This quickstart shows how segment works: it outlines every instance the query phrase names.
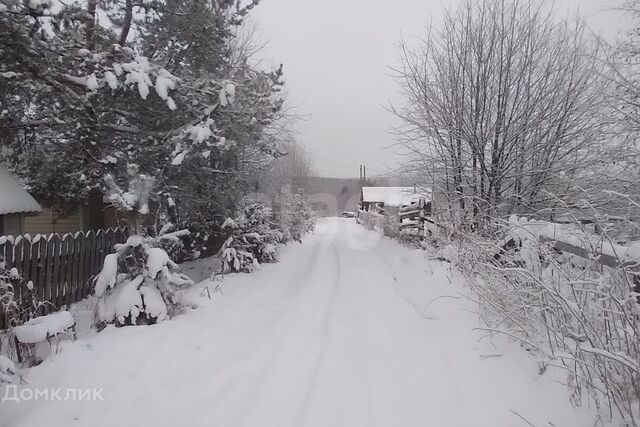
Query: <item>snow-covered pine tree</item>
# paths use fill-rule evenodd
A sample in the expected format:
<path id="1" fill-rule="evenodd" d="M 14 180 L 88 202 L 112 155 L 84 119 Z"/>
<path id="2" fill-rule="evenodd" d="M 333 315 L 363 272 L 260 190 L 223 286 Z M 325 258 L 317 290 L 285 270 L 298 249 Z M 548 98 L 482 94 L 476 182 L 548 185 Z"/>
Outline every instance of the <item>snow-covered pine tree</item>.
<path id="1" fill-rule="evenodd" d="M 274 222 L 271 210 L 261 202 L 250 198 L 245 198 L 235 219 L 228 218 L 223 225 L 222 231 L 230 234 L 219 253 L 223 262 L 223 272 L 227 273 L 234 271 L 251 272 L 260 267 L 260 263 L 277 261 L 276 245 L 283 241 L 283 235 Z"/>
<path id="2" fill-rule="evenodd" d="M 238 42 L 239 27 L 258 2 L 234 0 L 172 0 L 152 7 L 131 2 L 91 2 L 61 8 L 51 13 L 48 1 L 2 3 L 0 14 L 0 101 L 8 113 L 0 114 L 0 133 L 2 137 L 2 159 L 26 180 L 32 193 L 54 203 L 85 202 L 90 191 L 99 190 L 110 195 L 126 216 L 131 215 L 125 195 L 139 194 L 129 170 L 134 166 L 146 183 L 151 184 L 147 209 L 136 212 L 159 230 L 169 220 L 179 228 L 191 228 L 195 250 L 202 249 L 227 216 L 232 215 L 243 192 L 248 166 L 279 154 L 275 123 L 283 118 L 282 66 L 273 71 L 258 70 L 249 60 L 251 43 Z M 86 18 L 103 12 L 112 18 L 108 27 L 101 27 L 100 20 Z"/>
<path id="3" fill-rule="evenodd" d="M 98 298 L 97 319 L 99 324 L 114 323 L 119 326 L 155 323 L 180 313 L 183 309 L 182 292 L 193 284 L 192 280 L 180 272 L 179 268 L 161 247 L 161 240 L 178 238 L 180 233 L 176 232 L 155 238 L 150 238 L 137 235 L 132 236 L 123 244 L 116 245 L 116 253 L 107 255 L 101 271 L 95 280 L 95 294 Z"/>

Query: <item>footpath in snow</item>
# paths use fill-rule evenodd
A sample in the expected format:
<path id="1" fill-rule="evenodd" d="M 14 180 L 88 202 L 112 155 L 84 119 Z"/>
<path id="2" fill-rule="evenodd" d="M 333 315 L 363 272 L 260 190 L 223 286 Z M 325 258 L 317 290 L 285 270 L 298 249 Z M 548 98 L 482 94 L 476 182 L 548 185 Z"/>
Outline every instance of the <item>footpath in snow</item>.
<path id="1" fill-rule="evenodd" d="M 445 263 L 426 260 L 422 252 L 407 249 L 355 224 L 353 219 L 324 219 L 303 245 L 292 244 L 283 250 L 280 263 L 265 266 L 254 275 L 239 274 L 226 277 L 222 285 L 223 295 L 214 293 L 211 300 L 203 298 L 199 308 L 174 319 L 149 327 L 109 328 L 100 333 L 64 345 L 62 351 L 27 373 L 25 386 L 34 389 L 101 388 L 103 401 L 51 401 L 7 402 L 0 404 L 0 427 L 65 426 L 120 427 L 139 426 L 357 427 L 466 426 L 592 426 L 592 414 L 575 410 L 569 404 L 566 389 L 547 375 L 539 377 L 535 359 L 516 345 L 494 345 L 473 328 L 481 326 L 459 276 Z"/>

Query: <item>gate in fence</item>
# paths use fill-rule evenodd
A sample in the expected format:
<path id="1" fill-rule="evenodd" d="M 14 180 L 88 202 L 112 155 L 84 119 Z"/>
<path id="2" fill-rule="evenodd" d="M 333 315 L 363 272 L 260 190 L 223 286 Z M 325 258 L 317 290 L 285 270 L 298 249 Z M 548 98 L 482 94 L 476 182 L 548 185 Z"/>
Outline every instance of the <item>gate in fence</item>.
<path id="1" fill-rule="evenodd" d="M 79 232 L 74 234 L 39 236 L 31 238 L 27 235 L 0 240 L 0 260 L 4 260 L 6 267 L 10 269 L 15 267 L 25 280 L 32 282 L 38 299 L 53 304 L 45 309 L 47 313 L 83 299 L 91 293 L 91 279 L 100 272 L 106 255 L 114 252 L 114 244 L 126 242 L 129 232 L 126 227 L 106 230 Z M 5 329 L 4 307 L 0 304 L 0 330 Z M 22 288 L 18 287 L 15 297 L 20 301 Z"/>

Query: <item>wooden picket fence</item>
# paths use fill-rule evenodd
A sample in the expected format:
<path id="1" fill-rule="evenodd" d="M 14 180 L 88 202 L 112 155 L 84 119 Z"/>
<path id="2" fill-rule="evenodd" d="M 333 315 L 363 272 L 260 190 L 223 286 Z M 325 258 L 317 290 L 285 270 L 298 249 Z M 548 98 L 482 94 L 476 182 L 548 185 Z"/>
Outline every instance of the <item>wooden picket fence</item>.
<path id="1" fill-rule="evenodd" d="M 46 309 L 47 313 L 83 299 L 91 293 L 91 281 L 101 270 L 106 254 L 113 253 L 115 244 L 125 242 L 129 234 L 127 227 L 106 230 L 79 232 L 74 234 L 38 236 L 32 238 L 27 235 L 19 236 L 14 239 L 4 237 L 0 242 L 0 258 L 9 269 L 15 267 L 26 281 L 32 282 L 39 300 L 51 302 Z M 6 328 L 4 316 L 0 315 L 0 330 Z M 21 289 L 17 289 L 17 298 L 21 299 Z M 0 304 L 0 313 L 5 312 Z"/>

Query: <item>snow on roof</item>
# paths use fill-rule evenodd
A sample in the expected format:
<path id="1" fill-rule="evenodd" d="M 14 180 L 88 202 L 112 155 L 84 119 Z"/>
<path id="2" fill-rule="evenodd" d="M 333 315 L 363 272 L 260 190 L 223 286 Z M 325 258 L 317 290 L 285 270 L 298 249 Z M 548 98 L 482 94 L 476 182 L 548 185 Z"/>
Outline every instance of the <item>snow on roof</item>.
<path id="1" fill-rule="evenodd" d="M 362 187 L 363 197 L 363 202 L 382 203 L 386 206 L 399 206 L 408 205 L 416 201 L 421 198 L 431 200 L 430 192 L 419 189 L 415 189 L 412 185 L 412 187 Z"/>
<path id="2" fill-rule="evenodd" d="M 26 191 L 22 185 L 7 169 L 0 165 L 0 215 L 15 213 L 40 212 L 42 210 L 40 206 L 32 196 Z"/>

